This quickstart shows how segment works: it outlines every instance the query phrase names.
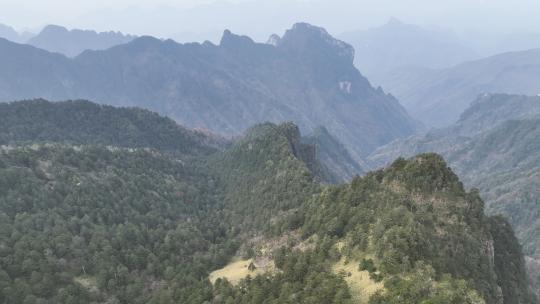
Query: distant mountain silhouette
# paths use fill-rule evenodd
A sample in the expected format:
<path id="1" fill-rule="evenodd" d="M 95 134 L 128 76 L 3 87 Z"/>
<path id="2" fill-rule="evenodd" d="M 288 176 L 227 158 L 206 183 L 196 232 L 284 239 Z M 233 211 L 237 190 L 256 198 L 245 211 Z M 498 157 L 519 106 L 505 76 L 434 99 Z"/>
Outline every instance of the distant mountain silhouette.
<path id="1" fill-rule="evenodd" d="M 0 38 L 2 38 L 15 42 L 19 42 L 19 35 L 12 27 L 2 24 L 0 24 Z"/>
<path id="2" fill-rule="evenodd" d="M 384 88 L 396 95 L 412 116 L 416 117 L 428 125 L 438 127 L 449 125 L 457 121 L 460 115 L 478 95 L 486 93 L 499 93 L 536 95 L 540 93 L 540 49 L 506 53 L 479 60 L 463 63 L 454 67 L 436 70 L 422 69 L 410 69 L 406 68 L 394 72 L 383 84 Z"/>
<path id="3" fill-rule="evenodd" d="M 462 62 L 479 57 L 476 53 L 462 42 L 452 31 L 440 29 L 430 29 L 415 25 L 404 23 L 392 17 L 388 23 L 382 26 L 366 30 L 346 33 L 339 37 L 355 46 L 357 56 L 355 62 L 359 69 L 371 80 L 378 84 L 384 84 L 386 78 L 395 68 L 410 67 L 438 68 L 449 67 Z"/>
<path id="4" fill-rule="evenodd" d="M 86 50 L 102 50 L 107 49 L 113 46 L 126 43 L 137 37 L 130 35 L 125 35 L 119 32 L 97 32 L 90 30 L 81 30 L 77 29 L 69 30 L 63 27 L 55 25 L 48 25 L 37 35 L 29 40 L 27 44 L 53 52 L 60 53 L 70 57 L 74 57 Z"/>
<path id="5" fill-rule="evenodd" d="M 466 44 L 475 50 L 484 57 L 491 56 L 503 53 L 527 50 L 538 48 L 540 48 L 540 32 L 528 31 L 518 31 L 506 33 L 477 31 L 462 33 L 462 37 Z"/>
<path id="6" fill-rule="evenodd" d="M 1 24 L 0 25 L 0 38 L 2 38 L 18 43 L 27 43 L 25 42 L 34 36 L 34 34 L 32 33 L 27 31 L 19 32 L 21 33 L 18 32 L 13 28 L 7 25 Z"/>
<path id="7" fill-rule="evenodd" d="M 448 157 L 463 147 L 467 147 L 467 143 L 474 142 L 476 138 L 484 133 L 501 128 L 501 125 L 509 121 L 519 121 L 532 119 L 540 117 L 540 97 L 534 96 L 499 94 L 485 94 L 480 96 L 472 102 L 470 107 L 462 113 L 458 122 L 448 127 L 433 130 L 404 139 L 395 141 L 376 150 L 368 159 L 371 168 L 378 168 L 390 163 L 397 158 L 401 156 L 409 157 L 420 153 L 431 152 L 436 152 Z"/>
<path id="8" fill-rule="evenodd" d="M 150 37 L 141 37 L 129 43 L 101 51 L 86 51 L 72 59 L 28 46 L 14 44 L 0 39 L 0 62 L 3 68 L 0 72 L 0 100 L 5 101 L 43 97 L 51 100 L 86 99 L 114 105 L 137 106 L 150 109 L 166 115 L 189 127 L 209 129 L 225 135 L 236 135 L 254 124 L 266 121 L 276 122 L 295 121 L 305 133 L 323 125 L 343 143 L 355 159 L 359 160 L 376 148 L 395 139 L 413 134 L 417 126 L 395 98 L 372 86 L 353 65 L 354 51 L 351 46 L 330 36 L 324 29 L 302 23 L 296 25 L 276 41 L 275 45 L 255 43 L 250 38 L 225 31 L 220 44 L 205 43 L 179 44 L 171 40 L 163 41 Z"/>

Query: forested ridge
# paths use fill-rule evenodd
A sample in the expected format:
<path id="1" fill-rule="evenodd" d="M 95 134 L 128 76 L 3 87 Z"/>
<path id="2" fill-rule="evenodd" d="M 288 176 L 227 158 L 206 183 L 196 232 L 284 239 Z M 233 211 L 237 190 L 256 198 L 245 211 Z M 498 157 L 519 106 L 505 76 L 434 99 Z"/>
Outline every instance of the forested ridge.
<path id="1" fill-rule="evenodd" d="M 118 109 L 82 103 L 77 114 L 89 120 L 68 130 L 45 124 L 37 136 L 33 121 L 5 126 L 0 155 L 0 302 L 9 303 L 313 303 L 537 303 L 528 288 L 521 250 L 510 227 L 503 218 L 486 218 L 478 191 L 467 192 L 441 157 L 429 153 L 408 160 L 399 159 L 386 169 L 355 178 L 348 184 L 329 186 L 319 184 L 321 169 L 314 147 L 301 142 L 299 129 L 293 124 L 263 124 L 254 127 L 230 146 L 218 145 L 207 135 L 169 126 L 180 153 L 175 153 L 175 148 L 155 141 L 152 134 L 161 134 L 162 120 L 152 122 L 152 114 L 135 109 L 122 109 L 124 118 L 137 114 L 146 127 L 135 130 L 133 118 L 120 121 L 122 127 L 99 121 L 101 132 L 88 131 L 92 119 L 105 119 Z M 236 282 L 224 277 L 211 282 L 209 274 L 238 258 L 254 260 L 249 267 L 251 274 Z M 366 284 L 377 287 L 369 297 L 360 299 L 351 272 L 339 270 L 340 263 L 354 266 L 352 272 L 369 274 Z M 35 113 L 29 104 L 21 104 L 25 113 L 39 121 L 40 114 L 57 105 L 37 102 Z M 259 260 L 267 260 L 273 271 L 255 272 Z M 106 135 L 115 133 L 119 136 L 118 145 Z"/>
<path id="2" fill-rule="evenodd" d="M 61 142 L 72 144 L 86 144 L 112 146 L 131 148 L 152 148 L 164 151 L 185 154 L 208 154 L 215 151 L 215 147 L 224 144 L 224 140 L 204 133 L 187 129 L 179 125 L 171 119 L 159 115 L 147 110 L 136 108 L 119 108 L 98 104 L 83 100 L 77 100 L 61 102 L 52 102 L 41 99 L 37 99 L 8 103 L 0 103 L 0 144 Z"/>
<path id="3" fill-rule="evenodd" d="M 6 106 L 13 111 L 24 111 L 30 117 L 28 122 L 14 122 L 3 130 L 4 145 L 0 157 L 0 204 L 3 220 L 0 262 L 2 279 L 1 300 L 8 303 L 177 303 L 202 303 L 213 300 L 212 286 L 207 278 L 210 271 L 225 265 L 238 249 L 240 240 L 246 236 L 245 224 L 251 227 L 270 227 L 266 217 L 256 215 L 276 214 L 298 206 L 304 199 L 296 198 L 309 196 L 317 187 L 306 163 L 296 158 L 293 146 L 300 142 L 298 127 L 291 125 L 262 125 L 253 129 L 250 135 L 227 151 L 219 152 L 212 137 L 184 129 L 171 122 L 155 117 L 153 113 L 136 109 L 118 109 L 82 102 L 57 104 L 40 101 L 30 101 Z M 167 146 L 152 136 L 163 129 L 170 130 L 170 138 L 175 141 Z M 260 196 L 241 191 L 243 181 L 253 182 Z M 125 133 L 126 137 L 119 139 L 119 147 L 110 146 L 115 142 L 107 135 Z M 79 125 L 71 114 L 83 118 Z M 59 127 L 66 123 L 73 123 L 73 128 Z M 87 123 L 92 120 L 100 123 L 99 127 Z M 284 199 L 290 203 L 277 206 Z M 313 153 L 306 151 L 306 155 L 314 157 Z M 115 117 L 115 123 L 106 120 Z M 136 121 L 140 115 L 144 122 Z M 170 147 L 177 144 L 178 150 Z"/>
<path id="4" fill-rule="evenodd" d="M 368 159 L 373 168 L 389 163 L 399 156 L 410 157 L 418 153 L 435 152 L 443 155 L 467 187 L 477 187 L 486 204 L 486 212 L 490 215 L 501 215 L 507 218 L 512 225 L 527 257 L 529 274 L 534 281 L 536 293 L 540 291 L 540 280 L 538 264 L 540 257 L 540 242 L 538 237 L 540 229 L 538 220 L 540 195 L 540 140 L 540 97 L 502 94 L 482 94 L 462 115 L 457 123 L 447 128 L 433 130 L 425 134 L 414 136 L 402 141 L 396 141 L 389 145 L 381 148 Z"/>
<path id="5" fill-rule="evenodd" d="M 343 259 L 363 270 L 369 271 L 372 283 L 382 282 L 384 286 L 369 298 L 369 303 L 536 303 L 536 298 L 529 288 L 520 247 L 507 222 L 501 218 L 492 219 L 484 216 L 483 203 L 476 191 L 466 192 L 456 176 L 447 166 L 442 158 L 434 154 L 424 154 L 409 160 L 399 159 L 391 167 L 355 179 L 349 184 L 327 187 L 318 195 L 307 201 L 292 215 L 285 220 L 291 228 L 296 229 L 310 246 L 300 251 L 294 243 L 278 250 L 273 255 L 277 268 L 281 270 L 277 275 L 260 276 L 242 282 L 235 294 L 226 282 L 219 281 L 217 285 L 221 296 L 229 299 L 229 303 L 295 303 L 298 299 L 287 298 L 291 295 L 302 295 L 306 287 L 313 288 L 316 298 L 325 300 L 317 303 L 356 303 L 349 290 L 339 288 L 351 273 L 339 273 L 328 276 L 334 264 Z M 326 293 L 325 285 L 331 286 L 335 293 Z M 309 294 L 300 303 L 312 303 Z"/>

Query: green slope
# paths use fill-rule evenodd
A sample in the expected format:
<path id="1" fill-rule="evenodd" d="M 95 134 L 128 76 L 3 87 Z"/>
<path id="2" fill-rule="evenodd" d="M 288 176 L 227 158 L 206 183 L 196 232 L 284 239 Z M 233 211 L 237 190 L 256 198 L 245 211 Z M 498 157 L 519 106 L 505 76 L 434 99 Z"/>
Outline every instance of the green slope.
<path id="1" fill-rule="evenodd" d="M 381 280 L 385 287 L 369 298 L 369 303 L 536 303 L 536 298 L 528 288 L 523 257 L 511 230 L 504 220 L 487 218 L 484 214 L 483 203 L 477 192 L 466 192 L 457 177 L 438 155 L 427 154 L 408 160 L 400 159 L 387 169 L 371 173 L 362 178 L 356 178 L 349 184 L 327 188 L 319 195 L 308 201 L 299 210 L 300 222 L 297 215 L 285 219 L 302 237 L 304 241 L 289 244 L 275 250 L 272 256 L 279 271 L 276 275 L 268 274 L 246 279 L 235 287 L 224 281 L 216 282 L 220 298 L 227 299 L 220 303 L 312 303 L 353 303 L 358 301 L 342 286 L 352 272 L 330 275 L 334 265 L 345 258 L 346 263 L 359 263 L 363 260 L 374 265 L 364 268 L 371 272 L 372 285 Z M 312 294 L 306 292 L 305 287 L 314 289 Z M 331 291 L 324 288 L 324 283 L 332 287 Z"/>
<path id="2" fill-rule="evenodd" d="M 380 149 L 369 158 L 370 162 L 377 167 L 400 155 L 411 156 L 417 153 L 433 151 L 442 154 L 468 187 L 477 187 L 486 202 L 486 211 L 490 214 L 500 214 L 508 218 L 521 242 L 525 253 L 531 262 L 530 271 L 536 282 L 536 291 L 540 290 L 538 276 L 534 266 L 534 260 L 540 259 L 540 243 L 538 235 L 540 224 L 537 219 L 539 212 L 538 202 L 540 197 L 540 147 L 538 139 L 540 135 L 540 97 L 533 97 L 516 95 L 496 94 L 481 97 L 464 113 L 458 123 L 449 128 L 432 131 L 426 135 L 416 136 L 403 141 L 398 141 Z"/>
<path id="3" fill-rule="evenodd" d="M 319 185 L 321 166 L 316 160 L 315 148 L 302 142 L 298 127 L 290 123 L 256 125 L 229 147 L 215 150 L 212 138 L 167 124 L 168 120 L 143 112 L 142 123 L 131 117 L 139 110 L 106 108 L 84 103 L 72 113 L 81 119 L 81 126 L 55 130 L 53 122 L 47 122 L 41 132 L 47 137 L 28 137 L 29 132 L 6 132 L 9 144 L 0 148 L 0 303 L 295 303 L 472 303 L 534 303 L 535 299 L 529 294 L 523 269 L 523 257 L 511 230 L 503 220 L 486 218 L 478 192 L 466 192 L 458 179 L 439 156 L 429 154 L 395 162 L 390 168 L 354 178 L 351 183 L 338 186 Z M 239 259 L 250 260 L 246 278 L 234 283 L 218 278 L 212 284 L 208 278 L 213 272 Z M 147 134 L 160 134 L 169 127 L 173 130 L 165 145 L 151 141 Z M 35 130 L 35 124 L 29 119 L 13 130 Z M 104 116 L 103 109 L 116 118 L 124 117 L 119 127 Z M 133 141 L 117 141 L 106 136 L 114 132 Z M 36 107 L 54 108 L 65 106 L 38 102 Z M 72 116 L 58 115 L 57 122 L 72 121 Z M 84 130 L 96 125 L 103 127 L 102 133 Z M 36 115 L 35 121 L 46 122 L 45 116 Z M 131 124 L 149 126 L 134 131 Z M 372 291 L 362 299 L 363 287 Z M 355 278 L 364 278 L 360 285 Z"/>
<path id="4" fill-rule="evenodd" d="M 149 111 L 135 108 L 117 108 L 110 106 L 100 105 L 87 101 L 82 100 L 61 102 L 52 102 L 39 99 L 9 103 L 0 103 L 0 144 L 14 144 L 24 142 L 61 142 L 73 144 L 93 144 L 134 148 L 151 148 L 183 154 L 209 154 L 216 150 L 211 147 L 219 146 L 220 140 L 199 132 L 189 130 L 180 126 L 170 119 Z"/>

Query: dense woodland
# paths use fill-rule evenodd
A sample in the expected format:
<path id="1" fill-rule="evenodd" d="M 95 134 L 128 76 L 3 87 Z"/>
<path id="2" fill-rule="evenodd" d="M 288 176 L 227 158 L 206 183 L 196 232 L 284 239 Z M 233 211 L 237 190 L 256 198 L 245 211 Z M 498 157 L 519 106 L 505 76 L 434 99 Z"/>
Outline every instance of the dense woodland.
<path id="1" fill-rule="evenodd" d="M 147 122 L 144 128 L 132 129 L 133 118 L 118 124 L 100 123 L 104 134 L 120 134 L 128 128 L 130 141 L 122 147 L 111 147 L 112 140 L 89 137 L 83 134 L 98 134 L 82 128 L 56 133 L 52 123 L 42 122 L 40 133 L 19 127 L 3 133 L 4 142 L 0 154 L 0 303 L 227 303 L 321 303 L 355 303 L 344 273 L 329 271 L 338 260 L 360 261 L 358 268 L 369 272 L 372 280 L 385 285 L 368 302 L 375 303 L 536 303 L 535 297 L 529 292 L 521 250 L 510 227 L 503 218 L 487 218 L 477 191 L 466 192 L 457 177 L 439 155 L 425 154 L 409 160 L 399 159 L 389 168 L 356 178 L 349 184 L 328 187 L 319 183 L 321 171 L 313 147 L 301 142 L 299 129 L 294 124 L 265 124 L 254 127 L 230 147 L 220 146 L 202 134 L 182 130 L 183 137 L 173 135 L 181 153 L 151 142 L 154 123 Z M 297 234 L 269 253 L 277 271 L 247 277 L 237 284 L 219 278 L 213 285 L 208 278 L 210 272 L 224 266 L 238 254 L 256 256 L 261 254 L 249 246 L 254 237 L 262 242 Z M 118 111 L 113 108 L 74 103 L 81 113 L 98 110 L 97 119 Z M 34 118 L 45 120 L 44 109 L 37 108 Z M 128 117 L 141 110 L 123 109 L 119 112 Z M 65 115 L 52 115 L 57 124 L 67 119 Z M 32 115 L 32 108 L 25 108 L 26 115 Z"/>
<path id="2" fill-rule="evenodd" d="M 185 154 L 207 154 L 215 151 L 214 147 L 218 147 L 226 142 L 222 139 L 212 137 L 202 133 L 189 130 L 179 125 L 172 120 L 150 111 L 137 108 L 117 108 L 105 105 L 100 105 L 88 101 L 78 100 L 55 103 L 40 99 L 9 103 L 0 103 L 0 144 L 35 143 L 60 142 L 72 144 L 100 145 L 133 148 L 153 148 L 162 151 Z"/>
<path id="3" fill-rule="evenodd" d="M 0 261 L 2 281 L 1 298 L 5 303 L 87 303 L 104 301 L 111 298 L 117 303 L 167 303 L 167 299 L 191 303 L 202 303 L 211 296 L 211 287 L 205 278 L 209 269 L 222 265 L 236 249 L 227 226 L 222 226 L 217 213 L 210 211 L 217 203 L 209 177 L 183 164 L 149 152 L 112 151 L 96 147 L 81 147 L 47 146 L 34 149 L 26 147 L 2 151 L 0 163 L 0 178 L 2 215 L 1 256 Z"/>
<path id="4" fill-rule="evenodd" d="M 279 250 L 274 257 L 277 267 L 283 271 L 276 276 L 260 277 L 244 281 L 239 293 L 232 293 L 229 286 L 220 281 L 218 290 L 223 299 L 235 299 L 225 303 L 294 303 L 298 300 L 285 297 L 282 292 L 290 287 L 295 295 L 302 293 L 302 289 L 294 290 L 294 286 L 305 286 L 311 283 L 316 284 L 325 277 L 316 277 L 323 272 L 327 273 L 332 263 L 345 256 L 352 260 L 359 255 L 372 254 L 376 261 L 370 260 L 373 279 L 384 281 L 385 290 L 371 296 L 370 303 L 536 303 L 536 298 L 528 288 L 523 259 L 516 239 L 506 221 L 500 218 L 492 219 L 483 216 L 483 203 L 476 191 L 466 192 L 456 176 L 438 155 L 427 154 L 408 161 L 399 159 L 388 169 L 368 174 L 365 178 L 355 178 L 350 184 L 328 188 L 307 202 L 293 215 L 289 217 L 290 227 L 299 229 L 305 238 L 317 236 L 319 240 L 314 249 L 303 252 L 290 249 Z M 345 290 L 341 291 L 339 278 L 329 276 L 324 284 L 332 286 L 335 293 L 325 293 L 325 288 L 318 288 L 317 298 L 328 299 L 319 303 L 350 303 L 350 297 Z M 345 242 L 346 248 L 340 252 L 335 247 L 337 241 Z M 302 303 L 311 303 L 308 296 Z"/>

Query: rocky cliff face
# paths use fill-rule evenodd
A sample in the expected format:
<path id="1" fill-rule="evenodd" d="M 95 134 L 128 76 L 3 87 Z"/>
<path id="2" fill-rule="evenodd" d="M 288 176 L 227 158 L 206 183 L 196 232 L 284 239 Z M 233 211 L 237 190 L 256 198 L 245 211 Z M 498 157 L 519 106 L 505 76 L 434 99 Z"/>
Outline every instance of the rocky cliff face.
<path id="1" fill-rule="evenodd" d="M 323 169 L 326 173 L 326 177 L 325 181 L 335 183 L 350 181 L 354 176 L 366 173 L 366 167 L 363 163 L 359 163 L 353 159 L 348 150 L 324 127 L 317 127 L 313 133 L 303 138 L 303 141 L 315 147 L 317 157 L 324 167 Z"/>

